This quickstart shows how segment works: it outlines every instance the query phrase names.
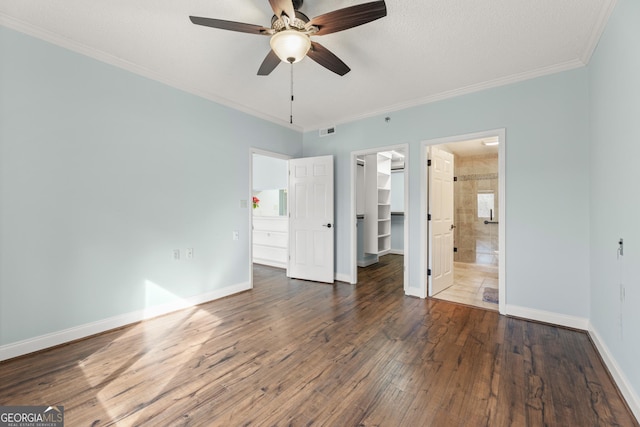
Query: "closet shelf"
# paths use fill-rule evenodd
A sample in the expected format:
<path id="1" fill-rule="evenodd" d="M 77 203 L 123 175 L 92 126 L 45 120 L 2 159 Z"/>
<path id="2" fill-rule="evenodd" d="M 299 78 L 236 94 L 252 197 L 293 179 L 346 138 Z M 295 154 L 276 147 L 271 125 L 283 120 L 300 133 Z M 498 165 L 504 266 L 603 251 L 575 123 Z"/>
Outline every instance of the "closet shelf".
<path id="1" fill-rule="evenodd" d="M 387 152 L 379 152 L 381 153 L 365 155 L 365 193 L 364 248 L 366 253 L 382 255 L 390 250 L 390 234 L 391 212 L 390 198 L 391 188 L 391 153 Z"/>

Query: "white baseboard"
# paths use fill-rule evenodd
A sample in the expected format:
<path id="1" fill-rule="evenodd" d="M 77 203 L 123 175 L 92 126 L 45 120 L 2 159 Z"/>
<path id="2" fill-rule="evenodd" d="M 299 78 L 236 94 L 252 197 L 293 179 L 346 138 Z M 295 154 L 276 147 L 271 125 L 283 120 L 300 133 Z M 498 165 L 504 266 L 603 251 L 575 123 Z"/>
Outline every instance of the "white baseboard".
<path id="1" fill-rule="evenodd" d="M 588 330 L 589 334 L 605 364 L 609 370 L 615 382 L 637 420 L 640 420 L 640 397 L 629 382 L 628 378 L 626 376 L 611 353 L 608 347 L 593 325 L 589 321 Z"/>
<path id="2" fill-rule="evenodd" d="M 379 260 L 378 258 L 370 258 L 372 259 L 361 260 L 363 261 L 359 260 L 357 262 L 358 267 L 367 267 L 376 263 L 380 261 Z"/>
<path id="3" fill-rule="evenodd" d="M 285 262 L 281 262 L 273 260 L 262 259 L 258 258 L 254 258 L 252 263 L 263 265 L 279 268 L 286 269 L 287 267 L 287 263 Z"/>
<path id="4" fill-rule="evenodd" d="M 404 255 L 404 250 L 402 249 L 390 249 L 388 253 L 391 254 L 400 255 Z"/>
<path id="5" fill-rule="evenodd" d="M 530 320 L 538 321 L 571 328 L 583 330 L 588 330 L 589 320 L 585 318 L 540 310 L 506 304 L 505 310 L 506 308 L 506 315 L 518 317 Z"/>
<path id="6" fill-rule="evenodd" d="M 631 385 L 628 379 L 614 358 L 604 341 L 600 336 L 595 328 L 588 319 L 545 311 L 510 305 L 506 306 L 507 315 L 573 328 L 587 331 L 591 338 L 599 353 L 630 408 L 637 420 L 640 420 L 640 397 Z"/>
<path id="7" fill-rule="evenodd" d="M 352 283 L 352 279 L 350 275 L 341 273 L 335 273 L 335 280 L 337 281 L 349 283 Z"/>
<path id="8" fill-rule="evenodd" d="M 250 289 L 250 282 L 245 282 L 220 289 L 185 299 L 162 305 L 148 308 L 129 313 L 47 334 L 21 341 L 0 346 L 0 361 L 10 359 L 83 338 L 140 321 L 207 302 Z"/>
<path id="9" fill-rule="evenodd" d="M 406 296 L 410 296 L 417 297 L 422 299 L 426 299 L 426 295 L 424 294 L 422 289 L 414 287 L 409 287 L 405 288 L 405 294 Z"/>

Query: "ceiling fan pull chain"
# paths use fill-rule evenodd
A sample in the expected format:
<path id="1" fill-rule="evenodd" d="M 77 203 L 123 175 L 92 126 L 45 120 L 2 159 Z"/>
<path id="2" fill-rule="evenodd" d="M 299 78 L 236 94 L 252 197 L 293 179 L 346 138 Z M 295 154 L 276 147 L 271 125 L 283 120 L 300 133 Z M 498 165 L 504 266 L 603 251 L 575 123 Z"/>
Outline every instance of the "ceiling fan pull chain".
<path id="1" fill-rule="evenodd" d="M 290 124 L 293 124 L 293 103 L 294 99 L 293 84 L 293 62 L 291 62 L 290 65 L 291 69 L 290 74 L 291 78 L 290 79 L 291 83 L 290 90 L 291 88 L 290 108 Z"/>

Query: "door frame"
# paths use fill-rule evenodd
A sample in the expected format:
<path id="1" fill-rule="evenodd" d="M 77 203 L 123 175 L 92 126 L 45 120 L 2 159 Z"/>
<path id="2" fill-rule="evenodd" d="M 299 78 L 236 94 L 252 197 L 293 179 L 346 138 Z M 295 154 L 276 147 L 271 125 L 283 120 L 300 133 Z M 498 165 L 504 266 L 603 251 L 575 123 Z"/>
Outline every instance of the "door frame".
<path id="1" fill-rule="evenodd" d="M 458 135 L 422 141 L 420 149 L 420 214 L 419 229 L 421 238 L 419 243 L 420 251 L 419 264 L 420 298 L 426 298 L 428 294 L 427 275 L 428 261 L 428 229 L 426 222 L 428 212 L 427 191 L 428 168 L 427 166 L 428 146 L 459 142 L 474 139 L 493 137 L 498 137 L 500 143 L 498 149 L 498 186 L 499 192 L 498 209 L 500 221 L 498 225 L 499 233 L 499 267 L 498 271 L 499 277 L 499 302 L 498 306 L 500 314 L 506 314 L 506 298 L 507 294 L 506 283 L 506 224 L 508 219 L 506 212 L 506 167 L 506 128 L 501 128 L 480 132 Z"/>
<path id="2" fill-rule="evenodd" d="M 351 152 L 350 162 L 351 166 L 350 192 L 351 190 L 349 219 L 350 227 L 350 256 L 351 260 L 350 264 L 351 268 L 349 284 L 357 284 L 357 226 L 356 197 L 357 193 L 356 189 L 357 177 L 357 157 L 362 155 L 373 154 L 380 152 L 396 150 L 401 150 L 405 153 L 404 176 L 404 225 L 403 229 L 404 235 L 404 260 L 403 289 L 406 295 L 409 283 L 409 198 L 409 143 L 371 148 Z"/>
<path id="3" fill-rule="evenodd" d="M 251 200 L 253 189 L 253 159 L 254 155 L 258 155 L 275 158 L 287 161 L 295 157 L 294 156 L 273 152 L 251 147 L 249 155 L 249 195 L 248 199 L 244 201 L 249 209 L 249 228 L 248 226 L 249 234 L 249 288 L 253 290 L 253 211 L 250 200 Z M 289 213 L 289 205 L 287 202 L 287 217 Z M 285 271 L 288 277 L 288 265 Z M 289 249 L 287 240 L 287 253 Z"/>

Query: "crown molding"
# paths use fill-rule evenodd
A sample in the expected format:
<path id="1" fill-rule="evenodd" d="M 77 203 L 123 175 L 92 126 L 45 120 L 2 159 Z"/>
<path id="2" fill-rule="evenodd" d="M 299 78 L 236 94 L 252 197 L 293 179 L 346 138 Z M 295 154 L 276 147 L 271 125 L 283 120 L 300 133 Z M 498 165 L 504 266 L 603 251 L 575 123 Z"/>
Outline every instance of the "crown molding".
<path id="1" fill-rule="evenodd" d="M 617 0 L 607 0 L 599 16 L 592 30 L 586 47 L 581 57 L 582 62 L 585 64 L 589 63 L 593 54 L 604 31 L 611 15 L 617 4 Z"/>
<path id="2" fill-rule="evenodd" d="M 302 127 L 285 121 L 281 119 L 241 105 L 233 101 L 181 83 L 134 63 L 53 33 L 0 13 L 0 25 L 68 50 L 149 79 L 182 91 L 250 115 L 299 132 L 303 131 Z"/>
<path id="3" fill-rule="evenodd" d="M 507 76 L 447 91 L 401 103 L 395 104 L 383 109 L 379 109 L 363 114 L 347 117 L 342 120 L 335 122 L 331 122 L 335 125 L 349 123 L 368 118 L 399 111 L 432 103 L 490 89 L 521 82 L 582 67 L 586 65 L 581 59 L 575 59 L 569 61 L 557 64 Z M 319 126 L 312 126 L 304 129 L 305 132 L 320 129 L 328 125 L 324 124 Z"/>
<path id="4" fill-rule="evenodd" d="M 329 125 L 325 123 L 319 123 L 303 126 L 289 123 L 282 119 L 250 108 L 230 100 L 168 78 L 160 74 L 131 62 L 34 26 L 0 13 L 0 24 L 9 28 L 69 50 L 141 76 L 164 84 L 187 93 L 197 96 L 247 114 L 299 132 L 306 132 L 315 131 Z M 605 28 L 609 18 L 615 7 L 617 0 L 608 0 L 591 32 L 587 47 L 579 58 L 573 60 L 499 78 L 419 98 L 363 113 L 345 117 L 338 121 L 333 121 L 331 125 L 343 124 L 436 102 L 489 89 L 516 83 L 585 66 L 590 59 Z"/>

